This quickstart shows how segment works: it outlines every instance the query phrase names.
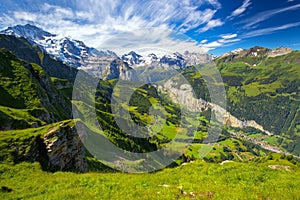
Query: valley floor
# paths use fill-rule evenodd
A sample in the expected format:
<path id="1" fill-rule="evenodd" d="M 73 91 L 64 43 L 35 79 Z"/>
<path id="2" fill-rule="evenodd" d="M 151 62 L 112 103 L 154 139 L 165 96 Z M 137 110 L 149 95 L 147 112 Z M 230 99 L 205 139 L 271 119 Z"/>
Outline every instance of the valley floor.
<path id="1" fill-rule="evenodd" d="M 52 173 L 42 171 L 39 163 L 22 163 L 14 166 L 3 164 L 0 165 L 0 199 L 169 199 L 278 199 L 300 199 L 300 168 L 285 160 L 270 160 L 262 163 L 248 163 L 226 162 L 222 164 L 211 164 L 200 161 L 185 164 L 177 168 L 167 169 L 155 173 L 145 174 L 101 173 L 94 173 L 79 174 L 68 172 L 60 172 Z"/>

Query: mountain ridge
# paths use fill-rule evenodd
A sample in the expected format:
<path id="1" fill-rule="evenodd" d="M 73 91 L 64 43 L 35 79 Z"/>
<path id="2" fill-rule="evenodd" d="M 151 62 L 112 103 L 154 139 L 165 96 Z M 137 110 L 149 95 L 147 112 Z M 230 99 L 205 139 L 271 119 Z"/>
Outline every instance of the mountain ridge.
<path id="1" fill-rule="evenodd" d="M 54 58 L 59 60 L 66 64 L 75 68 L 79 68 L 89 72 L 89 68 L 96 68 L 89 65 L 99 60 L 99 68 L 104 67 L 103 71 L 108 71 L 107 68 L 110 64 L 109 62 L 101 62 L 104 60 L 121 60 L 127 63 L 129 67 L 134 68 L 138 66 L 159 66 L 180 68 L 184 68 L 190 65 L 201 64 L 209 62 L 213 60 L 214 56 L 208 54 L 183 52 L 183 54 L 175 53 L 163 56 L 159 58 L 154 54 L 149 54 L 146 58 L 133 51 L 123 55 L 119 56 L 112 51 L 108 50 L 104 51 L 100 51 L 92 47 L 88 47 L 81 41 L 73 39 L 69 37 L 62 37 L 45 31 L 33 25 L 28 24 L 23 26 L 19 25 L 2 30 L 0 34 L 11 35 L 18 37 L 23 37 L 29 41 L 33 45 L 37 45 L 45 52 L 49 54 Z M 114 77 L 117 75 L 105 75 L 103 76 Z M 119 71 L 118 66 L 115 70 Z"/>

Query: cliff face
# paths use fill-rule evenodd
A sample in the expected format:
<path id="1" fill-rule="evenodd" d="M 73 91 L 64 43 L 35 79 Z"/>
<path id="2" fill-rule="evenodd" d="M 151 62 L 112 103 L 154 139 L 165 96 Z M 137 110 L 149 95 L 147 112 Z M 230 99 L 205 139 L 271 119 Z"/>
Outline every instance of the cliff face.
<path id="1" fill-rule="evenodd" d="M 207 102 L 202 99 L 198 99 L 194 97 L 191 86 L 186 84 L 181 85 L 180 87 L 176 86 L 176 82 L 168 81 L 162 86 L 157 86 L 158 91 L 169 96 L 173 102 L 179 104 L 183 106 L 192 112 L 201 112 L 210 108 L 215 115 L 217 120 L 221 123 L 226 126 L 230 126 L 235 128 L 239 128 L 252 127 L 266 133 L 266 134 L 270 135 L 273 134 L 266 130 L 260 125 L 256 122 L 252 120 L 248 121 L 244 121 L 240 120 L 227 111 L 223 108 L 218 105 L 208 102 Z"/>
<path id="2" fill-rule="evenodd" d="M 83 64 L 79 69 L 81 69 L 85 71 L 91 75 L 98 77 L 102 79 L 107 80 L 118 78 L 125 80 L 129 80 L 132 75 L 131 69 L 128 65 L 128 64 L 122 61 L 121 59 L 113 57 L 108 57 L 102 56 L 104 57 L 92 57 Z"/>
<path id="3" fill-rule="evenodd" d="M 288 54 L 292 52 L 293 50 L 289 48 L 282 47 L 278 47 L 280 48 L 277 48 L 273 50 L 268 53 L 268 57 L 276 57 Z"/>
<path id="4" fill-rule="evenodd" d="M 0 160 L 4 162 L 12 162 L 15 164 L 25 161 L 35 162 L 39 162 L 43 170 L 50 171 L 70 171 L 85 172 L 88 170 L 87 161 L 85 157 L 85 149 L 75 128 L 75 123 L 81 123 L 71 120 L 60 122 L 52 125 L 33 129 L 20 130 L 3 132 L 1 133 L 3 137 L 0 143 L 2 148 L 1 151 L 5 153 L 0 154 Z"/>
<path id="5" fill-rule="evenodd" d="M 65 122 L 59 123 L 59 127 L 52 128 L 49 132 L 44 135 L 43 141 L 46 146 L 47 154 L 49 161 L 49 168 L 53 170 L 66 171 L 73 170 L 85 172 L 88 168 L 87 163 L 85 156 L 85 150 L 79 136 L 76 131 L 75 125 L 70 124 L 71 122 Z"/>

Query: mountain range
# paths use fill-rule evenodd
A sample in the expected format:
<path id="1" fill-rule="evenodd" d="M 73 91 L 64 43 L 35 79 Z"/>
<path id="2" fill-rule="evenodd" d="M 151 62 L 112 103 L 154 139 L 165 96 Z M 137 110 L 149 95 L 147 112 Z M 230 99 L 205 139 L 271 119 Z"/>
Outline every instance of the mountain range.
<path id="1" fill-rule="evenodd" d="M 2 34 L 25 38 L 31 45 L 36 45 L 45 53 L 71 67 L 81 69 L 89 73 L 103 78 L 104 79 L 110 79 L 122 76 L 121 72 L 125 69 L 129 70 L 139 67 L 151 66 L 168 67 L 172 67 L 175 69 L 182 69 L 189 66 L 207 63 L 214 60 L 216 57 L 210 54 L 196 53 L 192 53 L 187 51 L 181 54 L 177 52 L 172 54 L 166 55 L 159 57 L 153 53 L 146 56 L 142 56 L 133 51 L 123 55 L 119 56 L 115 53 L 109 50 L 100 51 L 92 47 L 85 46 L 84 42 L 73 39 L 69 37 L 65 37 L 47 32 L 33 25 L 28 24 L 26 25 L 19 25 L 5 29 L 0 32 Z M 259 57 L 263 56 L 270 57 L 274 57 L 284 55 L 292 52 L 292 49 L 281 47 L 274 49 L 273 50 L 261 47 L 254 47 L 248 50 L 242 49 L 236 49 L 219 57 L 226 62 L 245 57 Z"/>
<path id="2" fill-rule="evenodd" d="M 0 32 L 0 33 L 25 38 L 30 44 L 39 46 L 41 50 L 50 55 L 51 57 L 61 61 L 66 64 L 75 68 L 84 70 L 94 75 L 101 76 L 105 79 L 110 78 L 114 78 L 118 76 L 117 74 L 108 74 L 112 71 L 118 72 L 123 71 L 120 69 L 129 68 L 135 68 L 141 66 L 160 66 L 178 68 L 184 68 L 191 65 L 195 65 L 209 62 L 215 59 L 213 55 L 198 53 L 190 53 L 186 51 L 182 54 L 176 53 L 159 57 L 152 53 L 144 57 L 132 51 L 127 54 L 120 56 L 110 50 L 100 51 L 94 48 L 86 46 L 82 41 L 75 40 L 69 37 L 64 37 L 47 32 L 33 25 L 28 24 L 23 26 L 19 25 L 12 27 L 10 27 Z M 109 65 L 113 62 L 118 64 Z M 110 68 L 116 68 L 114 69 L 108 69 Z M 102 71 L 102 73 L 98 72 Z"/>
<path id="3" fill-rule="evenodd" d="M 75 170 L 86 171 L 90 168 L 103 168 L 102 164 L 85 148 L 76 136 L 75 125 L 79 123 L 81 127 L 91 126 L 91 133 L 96 129 L 94 122 L 68 121 L 73 118 L 71 111 L 73 104 L 81 115 L 89 115 L 90 108 L 96 106 L 97 119 L 104 131 L 101 136 L 105 136 L 118 147 L 130 151 L 142 153 L 156 151 L 174 139 L 174 133 L 180 134 L 176 141 L 181 145 L 171 150 L 178 152 L 183 142 L 194 140 L 191 145 L 178 160 L 174 160 L 173 166 L 184 162 L 198 159 L 198 153 L 207 139 L 209 127 L 222 129 L 220 137 L 215 140 L 210 153 L 203 159 L 207 162 L 221 162 L 225 160 L 248 161 L 268 155 L 271 152 L 296 156 L 300 156 L 300 111 L 299 107 L 300 83 L 300 52 L 281 47 L 272 50 L 267 48 L 256 46 L 249 49 L 237 49 L 218 57 L 211 55 L 187 52 L 165 55 L 160 57 L 152 53 L 147 56 L 142 56 L 133 51 L 120 56 L 109 50 L 101 51 L 87 46 L 82 42 L 73 39 L 52 34 L 32 25 L 19 26 L 3 30 L 0 35 L 0 72 L 1 76 L 0 89 L 0 128 L 3 132 L 3 139 L 0 135 L 1 152 L 0 159 L 8 162 L 19 163 L 25 160 L 38 161 L 42 163 L 46 170 Z M 160 110 L 153 103 L 164 106 L 166 119 L 161 131 L 153 137 L 147 138 L 128 137 L 125 131 L 119 128 L 112 110 L 111 97 L 120 93 L 114 93 L 114 89 L 119 79 L 123 79 L 125 84 L 118 89 L 133 93 L 128 106 L 120 109 L 131 114 L 121 119 L 132 121 L 146 128 L 153 120 L 150 110 Z M 216 74 L 200 74 L 196 67 L 205 67 L 211 60 L 215 63 L 223 79 L 226 92 L 227 109 L 212 102 L 205 80 L 216 79 Z M 88 102 L 83 102 L 78 98 L 72 98 L 74 82 L 78 73 L 83 71 L 88 75 L 90 82 L 97 77 L 102 77 L 96 92 L 96 104 L 92 105 L 92 95 L 85 93 L 86 84 L 80 93 L 87 98 Z M 171 75 L 163 72 L 170 68 L 177 72 L 164 85 L 146 84 L 135 90 L 125 82 L 151 70 L 149 80 L 163 80 Z M 114 154 L 109 153 L 110 161 L 116 165 L 121 166 Z M 180 103 L 191 115 L 181 115 Z M 136 125 L 128 123 L 128 129 L 134 132 Z M 137 163 L 132 163 L 130 170 L 134 171 L 138 169 Z M 188 132 L 188 126 L 197 128 L 193 133 Z M 181 77 L 185 78 L 191 86 L 190 88 L 182 81 Z M 74 155 L 68 149 L 68 145 L 72 149 L 78 149 Z M 215 121 L 209 121 L 216 118 L 222 124 L 221 128 Z M 140 160 L 138 164 L 146 165 L 145 160 Z M 40 155 L 46 155 L 47 159 L 41 159 Z M 12 136 L 10 130 L 17 131 Z M 184 125 L 180 127 L 182 120 Z M 155 168 L 155 165 L 147 167 Z"/>

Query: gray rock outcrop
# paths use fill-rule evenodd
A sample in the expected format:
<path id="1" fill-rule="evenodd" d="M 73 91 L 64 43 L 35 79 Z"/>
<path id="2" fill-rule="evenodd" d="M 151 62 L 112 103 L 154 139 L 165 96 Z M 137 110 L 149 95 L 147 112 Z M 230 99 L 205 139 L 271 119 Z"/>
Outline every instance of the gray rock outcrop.
<path id="1" fill-rule="evenodd" d="M 44 136 L 43 141 L 46 146 L 47 154 L 49 162 L 48 161 L 49 168 L 53 170 L 66 171 L 77 171 L 86 172 L 88 168 L 87 163 L 85 156 L 85 150 L 82 142 L 81 141 L 79 136 L 76 131 L 75 124 L 71 121 L 60 122 L 59 127 L 55 127 L 50 130 Z M 79 123 L 81 122 L 76 122 Z"/>

